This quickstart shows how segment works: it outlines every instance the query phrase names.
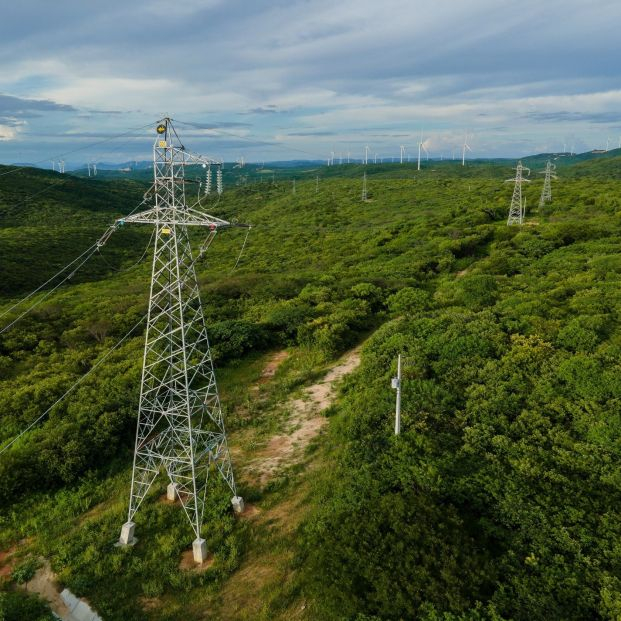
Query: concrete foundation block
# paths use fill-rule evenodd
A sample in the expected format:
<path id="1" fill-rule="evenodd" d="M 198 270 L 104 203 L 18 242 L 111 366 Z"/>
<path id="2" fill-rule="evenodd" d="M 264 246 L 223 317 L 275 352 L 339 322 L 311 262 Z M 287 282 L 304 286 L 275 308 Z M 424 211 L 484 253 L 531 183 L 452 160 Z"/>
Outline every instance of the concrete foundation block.
<path id="1" fill-rule="evenodd" d="M 203 538 L 198 538 L 193 541 L 193 557 L 195 562 L 201 564 L 207 559 L 207 549 L 206 542 Z"/>
<path id="2" fill-rule="evenodd" d="M 119 545 L 134 545 L 136 541 L 135 534 L 135 523 L 129 521 L 122 525 L 121 534 L 119 540 Z"/>
<path id="3" fill-rule="evenodd" d="M 245 507 L 243 498 L 240 496 L 235 496 L 231 499 L 231 503 L 233 507 L 234 512 L 237 513 L 241 513 L 244 511 L 244 507 Z"/>
<path id="4" fill-rule="evenodd" d="M 168 501 L 175 501 L 177 497 L 176 486 L 174 483 L 169 483 L 167 487 L 167 492 L 166 496 Z"/>
<path id="5" fill-rule="evenodd" d="M 65 588 L 61 593 L 60 596 L 63 601 L 69 610 L 69 611 L 73 611 L 79 603 L 79 599 L 69 590 Z"/>

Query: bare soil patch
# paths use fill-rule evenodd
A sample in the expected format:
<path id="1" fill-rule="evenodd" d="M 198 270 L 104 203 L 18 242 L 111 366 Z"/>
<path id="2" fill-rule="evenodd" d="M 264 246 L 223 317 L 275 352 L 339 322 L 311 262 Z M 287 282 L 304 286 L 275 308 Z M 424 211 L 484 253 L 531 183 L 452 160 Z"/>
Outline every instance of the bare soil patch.
<path id="1" fill-rule="evenodd" d="M 282 468 L 298 463 L 306 447 L 321 431 L 328 420 L 320 414 L 333 402 L 337 383 L 346 375 L 353 371 L 360 364 L 360 349 L 356 348 L 345 355 L 319 382 L 306 388 L 301 398 L 291 400 L 285 407 L 288 414 L 285 433 L 273 436 L 259 453 L 257 458 L 250 461 L 246 469 L 246 474 L 256 482 L 263 486 Z"/>
<path id="2" fill-rule="evenodd" d="M 55 613 L 63 619 L 70 619 L 72 618 L 69 610 L 60 596 L 61 590 L 57 582 L 56 576 L 51 569 L 49 562 L 46 560 L 42 560 L 42 565 L 37 571 L 31 581 L 25 584 L 24 589 L 29 592 L 38 594 L 43 599 L 47 601 L 54 613 Z"/>
<path id="3" fill-rule="evenodd" d="M 212 567 L 215 561 L 215 558 L 213 554 L 209 554 L 206 560 L 202 564 L 198 564 L 194 561 L 193 554 L 193 550 L 190 549 L 183 552 L 179 566 L 180 570 L 192 571 L 200 573 L 205 571 Z"/>
<path id="4" fill-rule="evenodd" d="M 261 374 L 261 376 L 258 383 L 261 384 L 265 383 L 269 381 L 269 379 L 273 378 L 281 364 L 289 357 L 289 353 L 285 350 L 283 350 L 273 354 L 267 363 Z"/>

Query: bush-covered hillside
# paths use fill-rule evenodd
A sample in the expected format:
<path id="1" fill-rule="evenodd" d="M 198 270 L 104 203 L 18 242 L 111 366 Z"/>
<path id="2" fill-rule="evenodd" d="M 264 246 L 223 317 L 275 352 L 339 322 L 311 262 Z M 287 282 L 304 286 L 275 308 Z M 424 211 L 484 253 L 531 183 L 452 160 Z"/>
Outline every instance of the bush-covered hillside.
<path id="1" fill-rule="evenodd" d="M 187 619 L 286 619 L 331 620 L 617 619 L 621 613 L 620 373 L 621 181 L 569 173 L 553 183 L 554 202 L 541 213 L 531 209 L 524 226 L 507 228 L 510 164 L 467 168 L 449 165 L 423 170 L 385 166 L 369 171 L 368 202 L 360 201 L 362 166 L 348 176 L 313 178 L 297 182 L 295 195 L 290 181 L 241 185 L 202 202 L 209 213 L 254 225 L 236 269 L 244 231 L 220 233 L 197 268 L 233 446 L 239 443 L 242 468 L 246 433 L 256 427 L 267 437 L 276 424 L 273 406 L 345 350 L 365 339 L 361 368 L 346 381 L 341 401 L 331 408 L 329 439 L 316 449 L 312 473 L 301 472 L 263 490 L 247 484 L 242 492 L 263 507 L 278 503 L 302 481 L 312 488 L 303 525 L 287 535 L 286 577 L 265 600 L 260 617 L 216 608 L 229 580 L 253 552 L 272 535 L 231 518 L 225 490 L 215 487 L 205 535 L 218 560 L 214 571 L 198 575 L 178 570 L 176 558 L 186 546 L 184 518 L 168 506 L 144 506 L 158 542 L 129 554 L 110 549 L 124 516 L 143 340 L 139 330 L 41 424 L 0 458 L 0 551 L 29 536 L 33 553 L 47 557 L 65 585 L 90 599 L 106 619 L 176 619 L 185 600 L 208 603 L 184 609 Z M 146 312 L 149 258 L 137 263 L 149 239 L 149 230 L 127 226 L 116 232 L 97 258 L 108 267 L 84 272 L 82 281 L 66 285 L 0 338 L 0 443 L 10 440 L 104 355 Z M 0 194 L 6 219 L 0 232 L 0 257 L 15 275 L 3 284 L 4 308 L 95 241 L 106 224 L 139 204 L 144 188 L 131 182 L 75 180 L 36 198 L 42 210 L 18 209 L 5 194 L 9 176 L 0 178 Z M 279 348 L 297 352 L 307 369 L 278 383 L 269 401 L 258 403 L 248 384 L 261 352 Z M 392 436 L 394 396 L 390 386 L 398 352 L 405 356 L 402 436 Z M 541 180 L 526 188 L 527 205 L 537 205 Z M 67 235 L 66 247 L 40 243 Z"/>

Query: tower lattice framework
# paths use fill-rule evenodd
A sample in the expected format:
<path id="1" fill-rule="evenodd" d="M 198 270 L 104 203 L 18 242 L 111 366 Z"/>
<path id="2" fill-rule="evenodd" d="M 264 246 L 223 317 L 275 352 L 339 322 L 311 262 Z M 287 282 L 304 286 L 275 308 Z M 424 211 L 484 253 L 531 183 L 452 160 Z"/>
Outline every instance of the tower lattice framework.
<path id="1" fill-rule="evenodd" d="M 556 166 L 549 160 L 546 165 L 546 169 L 539 173 L 545 175 L 544 179 L 544 183 L 541 194 L 539 202 L 539 208 L 543 208 L 547 202 L 552 202 L 552 197 L 551 180 L 552 178 L 556 179 Z"/>
<path id="2" fill-rule="evenodd" d="M 524 177 L 530 174 L 530 170 L 522 165 L 521 161 L 519 161 L 516 169 L 516 177 L 507 181 L 515 183 L 507 221 L 507 225 L 522 225 L 525 215 L 525 211 L 526 205 L 522 195 L 522 184 L 530 181 Z"/>
<path id="3" fill-rule="evenodd" d="M 159 473 L 164 470 L 169 480 L 168 497 L 179 500 L 195 533 L 194 558 L 201 563 L 206 554 L 205 543 L 201 536 L 207 486 L 210 473 L 219 473 L 232 491 L 234 509 L 243 511 L 243 502 L 237 493 L 197 280 L 187 227 L 206 227 L 213 236 L 218 229 L 237 226 L 204 213 L 197 204 L 190 207 L 186 204 L 185 169 L 188 165 L 211 166 L 220 162 L 186 152 L 169 118 L 158 125 L 158 136 L 153 149 L 154 184 L 151 189 L 154 204 L 152 208 L 120 220 L 118 224 L 143 223 L 155 226 L 155 240 L 144 356 L 128 518 L 121 532 L 120 544 L 127 545 L 135 541 L 133 518 Z"/>

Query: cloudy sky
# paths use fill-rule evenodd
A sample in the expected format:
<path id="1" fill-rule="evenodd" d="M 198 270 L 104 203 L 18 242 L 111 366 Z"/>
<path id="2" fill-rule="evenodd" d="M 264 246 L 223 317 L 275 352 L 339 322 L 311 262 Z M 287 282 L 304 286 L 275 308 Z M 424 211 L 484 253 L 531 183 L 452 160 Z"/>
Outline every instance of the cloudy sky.
<path id="1" fill-rule="evenodd" d="M 187 148 L 229 160 L 242 155 L 249 161 L 326 158 L 331 154 L 361 158 L 365 144 L 382 158 L 398 156 L 401 143 L 413 154 L 421 128 L 431 155 L 450 157 L 467 135 L 475 156 L 518 156 L 533 152 L 601 148 L 618 146 L 621 135 L 621 73 L 619 67 L 621 8 L 620 0 L 340 0 L 108 0 L 99 3 L 80 0 L 21 0 L 2 10 L 0 33 L 0 162 L 44 162 L 61 156 L 69 163 L 149 158 L 153 123 L 164 114 L 179 120 Z"/>

